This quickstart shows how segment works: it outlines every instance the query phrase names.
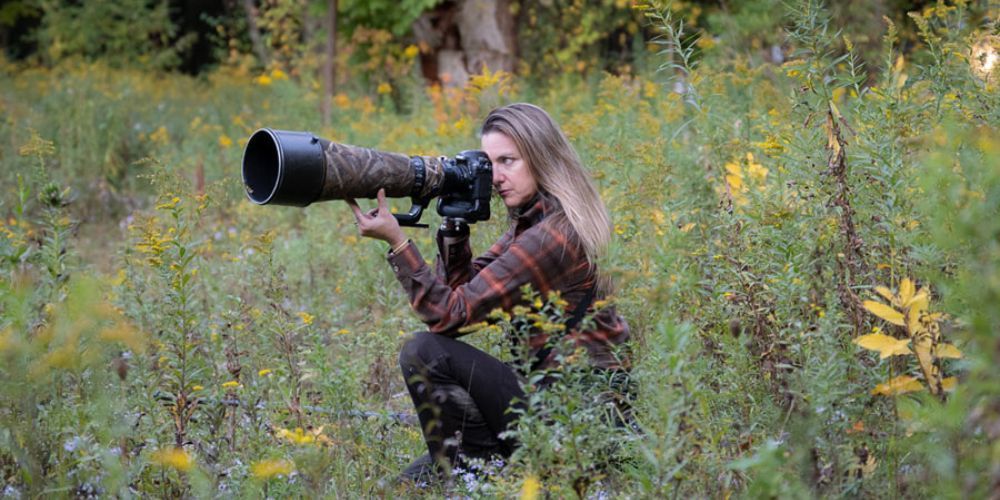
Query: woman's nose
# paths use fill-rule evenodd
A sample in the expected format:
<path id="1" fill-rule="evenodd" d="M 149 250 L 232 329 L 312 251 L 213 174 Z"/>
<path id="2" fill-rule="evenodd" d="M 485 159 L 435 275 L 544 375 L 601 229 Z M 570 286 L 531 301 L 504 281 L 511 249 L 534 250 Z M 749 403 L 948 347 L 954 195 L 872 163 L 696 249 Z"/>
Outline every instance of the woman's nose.
<path id="1" fill-rule="evenodd" d="M 495 166 L 492 171 L 492 181 L 493 185 L 498 186 L 502 182 L 503 178 L 502 174 L 499 171 Z"/>

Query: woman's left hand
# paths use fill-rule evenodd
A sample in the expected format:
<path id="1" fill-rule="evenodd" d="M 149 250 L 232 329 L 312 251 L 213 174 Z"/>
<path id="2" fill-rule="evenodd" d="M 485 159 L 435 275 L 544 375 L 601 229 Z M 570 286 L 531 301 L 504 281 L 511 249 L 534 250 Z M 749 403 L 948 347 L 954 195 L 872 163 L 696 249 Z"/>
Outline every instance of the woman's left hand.
<path id="1" fill-rule="evenodd" d="M 359 231 L 362 236 L 369 237 L 385 241 L 394 249 L 407 240 L 396 218 L 388 209 L 384 189 L 380 189 L 377 194 L 377 207 L 367 212 L 363 212 L 354 199 L 345 200 L 351 207 L 354 214 Z"/>

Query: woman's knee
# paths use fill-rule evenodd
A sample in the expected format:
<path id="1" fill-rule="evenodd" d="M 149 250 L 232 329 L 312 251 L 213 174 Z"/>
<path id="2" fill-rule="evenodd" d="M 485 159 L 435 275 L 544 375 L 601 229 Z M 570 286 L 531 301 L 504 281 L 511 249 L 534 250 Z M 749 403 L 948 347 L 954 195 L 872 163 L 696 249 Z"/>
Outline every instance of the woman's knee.
<path id="1" fill-rule="evenodd" d="M 414 332 L 404 344 L 400 351 L 398 360 L 400 368 L 406 373 L 415 369 L 426 366 L 432 360 L 437 357 L 439 349 L 435 341 L 434 334 L 424 331 Z"/>

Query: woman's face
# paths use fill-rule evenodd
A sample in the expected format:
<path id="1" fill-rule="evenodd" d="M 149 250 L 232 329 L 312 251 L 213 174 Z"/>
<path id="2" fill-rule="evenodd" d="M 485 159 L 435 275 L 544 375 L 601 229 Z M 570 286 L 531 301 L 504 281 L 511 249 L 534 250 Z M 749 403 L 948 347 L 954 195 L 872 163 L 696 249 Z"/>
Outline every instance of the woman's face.
<path id="1" fill-rule="evenodd" d="M 534 197 L 537 192 L 538 187 L 526 161 L 522 157 L 515 143 L 505 134 L 498 132 L 488 132 L 481 137 L 482 148 L 489 158 L 493 166 L 493 186 L 508 208 L 515 208 L 520 207 Z"/>

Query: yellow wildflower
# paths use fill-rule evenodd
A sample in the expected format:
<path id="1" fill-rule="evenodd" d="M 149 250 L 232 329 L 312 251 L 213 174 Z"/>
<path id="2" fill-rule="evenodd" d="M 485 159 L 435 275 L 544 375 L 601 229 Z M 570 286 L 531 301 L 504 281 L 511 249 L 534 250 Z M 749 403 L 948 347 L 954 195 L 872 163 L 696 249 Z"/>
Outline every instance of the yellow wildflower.
<path id="1" fill-rule="evenodd" d="M 307 312 L 301 311 L 296 314 L 300 317 L 303 324 L 307 325 L 311 325 L 314 321 L 315 317 Z"/>
<path id="2" fill-rule="evenodd" d="M 768 169 L 764 167 L 760 164 L 754 162 L 753 154 L 748 152 L 746 156 L 748 165 L 748 172 L 752 178 L 760 182 L 764 181 L 768 173 Z"/>
<path id="3" fill-rule="evenodd" d="M 643 96 L 649 98 L 653 98 L 658 95 L 660 89 L 658 85 L 654 82 L 650 80 L 644 80 L 642 88 L 642 92 Z"/>
<path id="4" fill-rule="evenodd" d="M 731 189 L 734 193 L 743 189 L 743 177 L 740 164 L 730 162 L 725 164 L 725 169 L 727 173 L 725 178 Z"/>
<path id="5" fill-rule="evenodd" d="M 132 351 L 141 352 L 145 350 L 145 338 L 140 332 L 124 321 L 118 321 L 109 327 L 102 330 L 99 337 L 102 340 L 112 342 L 120 342 L 129 347 Z"/>
<path id="6" fill-rule="evenodd" d="M 253 81 L 257 84 L 263 86 L 269 86 L 272 82 L 272 78 L 268 75 L 264 74 L 266 75 L 260 75 Z"/>
<path id="7" fill-rule="evenodd" d="M 156 210 L 167 210 L 171 209 L 175 207 L 180 203 L 181 199 L 175 196 L 168 202 L 162 203 L 156 206 Z"/>
<path id="8" fill-rule="evenodd" d="M 191 470 L 194 465 L 194 460 L 187 452 L 180 448 L 168 448 L 155 451 L 150 457 L 150 461 L 159 465 L 173 468 L 179 471 L 186 472 Z"/>
<path id="9" fill-rule="evenodd" d="M 464 334 L 476 332 L 487 327 L 489 323 L 483 322 L 479 322 L 464 326 L 459 329 L 459 333 Z"/>
<path id="10" fill-rule="evenodd" d="M 534 476 L 528 476 L 524 481 L 520 494 L 520 500 L 536 500 L 539 496 L 541 485 L 538 479 Z"/>
<path id="11" fill-rule="evenodd" d="M 34 156 L 41 157 L 50 156 L 55 153 L 54 142 L 43 139 L 35 130 L 31 129 L 31 137 L 27 144 L 23 145 L 18 151 L 19 155 L 24 156 Z"/>
<path id="12" fill-rule="evenodd" d="M 263 377 L 268 375 L 272 373 L 272 369 L 266 369 L 266 368 L 258 371 L 258 375 L 259 377 Z"/>
<path id="13" fill-rule="evenodd" d="M 276 428 L 276 436 L 293 444 L 303 445 L 312 444 L 325 444 L 329 445 L 333 442 L 323 434 L 323 426 L 316 429 L 305 431 L 299 426 L 293 431 L 281 428 Z"/>
<path id="14" fill-rule="evenodd" d="M 269 77 L 273 80 L 287 80 L 288 76 L 285 72 L 280 69 L 273 69 Z"/>
<path id="15" fill-rule="evenodd" d="M 157 144 L 167 144 L 170 140 L 170 136 L 168 130 L 163 126 L 161 126 L 154 131 L 154 132 L 150 134 L 149 139 L 153 142 Z"/>
<path id="16" fill-rule="evenodd" d="M 545 333 L 549 333 L 565 331 L 566 325 L 559 323 L 545 322 L 541 322 L 541 324 L 535 324 Z"/>
<path id="17" fill-rule="evenodd" d="M 231 388 L 235 388 L 239 386 L 239 382 L 235 381 L 228 381 L 221 384 L 222 389 L 223 388 L 227 388 L 225 389 Z"/>
<path id="18" fill-rule="evenodd" d="M 776 137 L 772 136 L 767 136 L 766 140 L 756 145 L 765 151 L 763 152 L 768 156 L 775 157 L 781 154 L 784 150 L 784 146 L 780 143 Z"/>
<path id="19" fill-rule="evenodd" d="M 404 57 L 411 59 L 416 57 L 420 52 L 419 48 L 415 45 L 411 45 L 407 46 L 403 53 Z"/>
<path id="20" fill-rule="evenodd" d="M 309 444 L 315 441 L 313 437 L 304 433 L 303 429 L 300 427 L 291 432 L 287 429 L 279 428 L 276 433 L 276 435 L 279 439 L 283 439 L 295 444 Z"/>
<path id="21" fill-rule="evenodd" d="M 377 89 L 377 93 L 380 94 L 388 94 L 392 92 L 392 87 L 389 83 L 385 82 L 383 82 L 378 85 Z"/>
<path id="22" fill-rule="evenodd" d="M 251 473 L 255 478 L 262 479 L 268 479 L 280 475 L 288 475 L 294 471 L 294 465 L 291 461 L 282 459 L 278 460 L 274 459 L 267 459 L 254 463 L 251 467 Z"/>
<path id="23" fill-rule="evenodd" d="M 511 315 L 505 311 L 499 308 L 495 308 L 488 316 L 490 319 L 506 321 L 507 322 L 511 321 Z"/>
<path id="24" fill-rule="evenodd" d="M 231 138 L 224 134 L 219 137 L 218 141 L 220 146 L 224 148 L 227 148 L 233 145 L 233 142 Z"/>

